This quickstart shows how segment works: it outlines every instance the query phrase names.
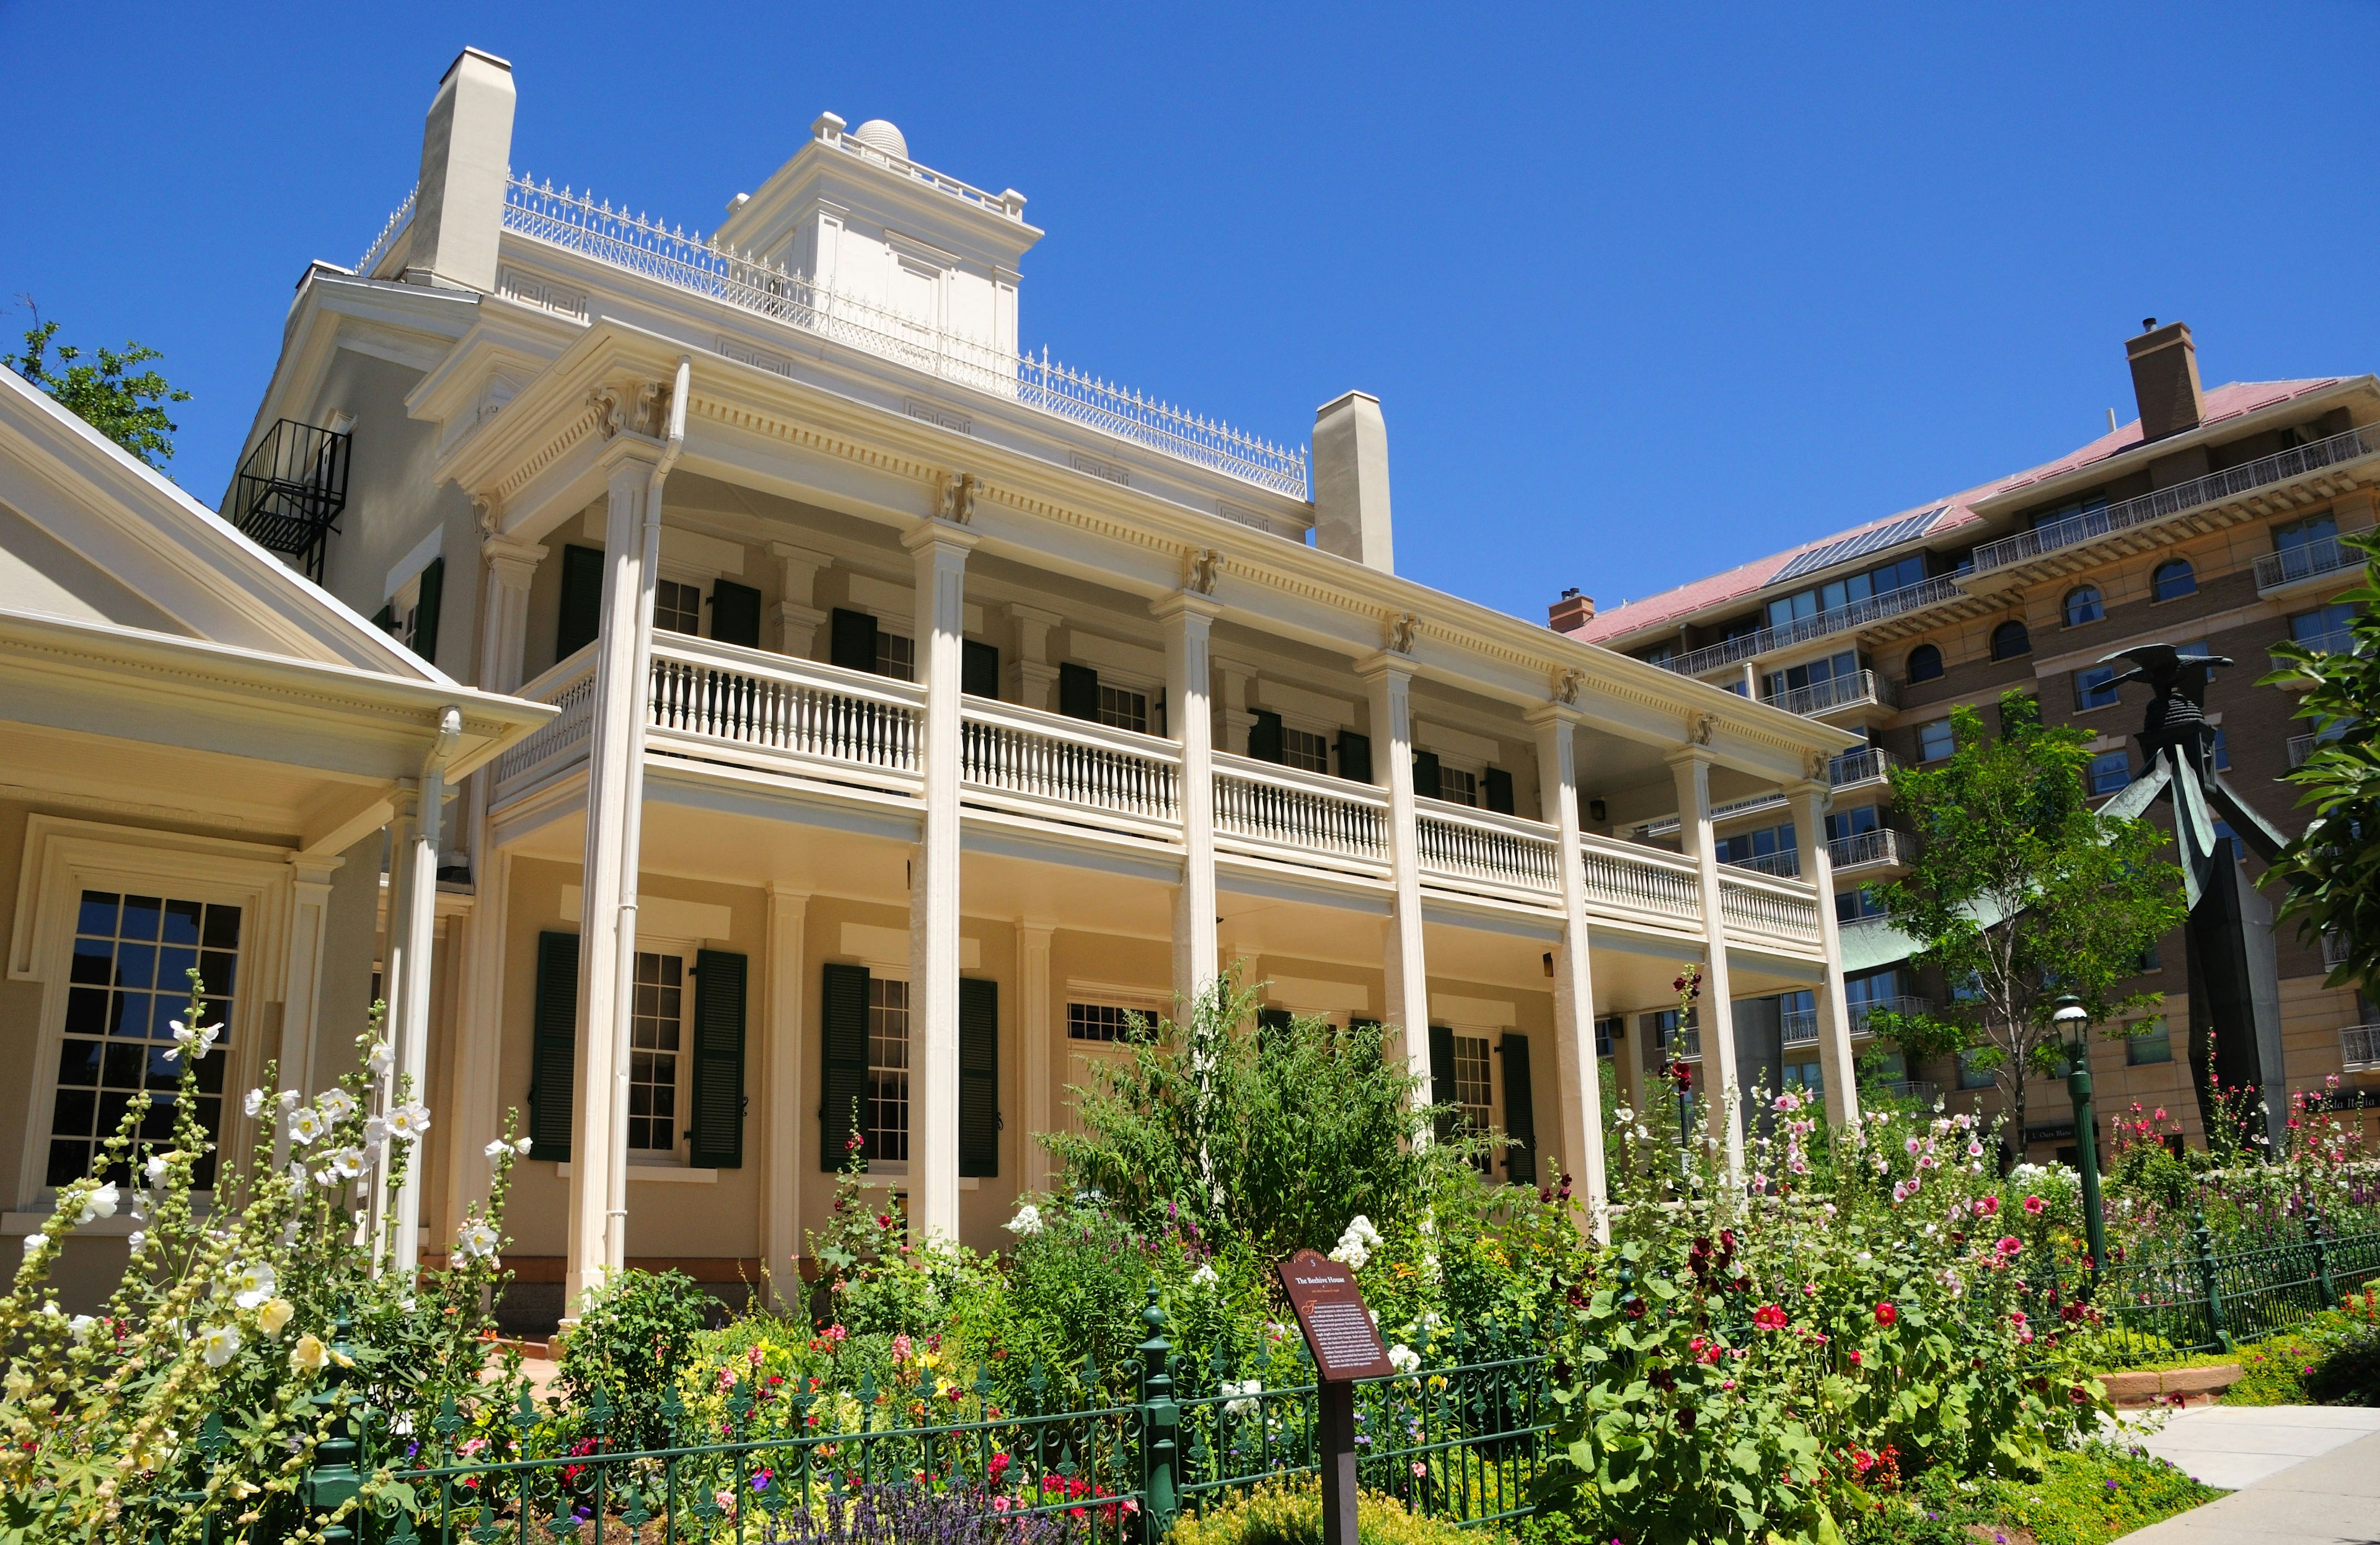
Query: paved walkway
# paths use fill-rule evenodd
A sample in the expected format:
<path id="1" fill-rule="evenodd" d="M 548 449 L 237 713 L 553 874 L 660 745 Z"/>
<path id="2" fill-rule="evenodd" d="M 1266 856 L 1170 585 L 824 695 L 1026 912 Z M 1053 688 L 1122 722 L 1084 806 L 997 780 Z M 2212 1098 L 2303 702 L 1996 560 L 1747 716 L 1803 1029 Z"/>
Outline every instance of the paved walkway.
<path id="1" fill-rule="evenodd" d="M 2252 1407 L 2214 1406 L 2179 1414 L 2158 1432 L 2142 1437 L 2142 1445 L 2206 1484 L 2233 1490 L 2228 1497 L 2122 1538 L 2125 1545 L 2380 1545 L 2380 1409 L 2301 1406 Z"/>

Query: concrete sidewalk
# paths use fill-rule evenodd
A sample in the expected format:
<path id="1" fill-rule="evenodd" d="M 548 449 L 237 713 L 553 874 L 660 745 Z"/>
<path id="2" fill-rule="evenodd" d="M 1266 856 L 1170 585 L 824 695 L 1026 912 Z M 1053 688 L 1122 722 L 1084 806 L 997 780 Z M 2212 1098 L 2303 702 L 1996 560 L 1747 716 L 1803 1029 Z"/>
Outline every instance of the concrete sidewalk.
<path id="1" fill-rule="evenodd" d="M 2380 1409 L 2301 1406 L 2216 1407 L 2179 1414 L 2157 1432 L 2138 1438 L 2143 1446 L 2208 1485 L 2232 1490 L 2232 1495 L 2122 1538 L 2123 1545 L 2380 1545 Z"/>

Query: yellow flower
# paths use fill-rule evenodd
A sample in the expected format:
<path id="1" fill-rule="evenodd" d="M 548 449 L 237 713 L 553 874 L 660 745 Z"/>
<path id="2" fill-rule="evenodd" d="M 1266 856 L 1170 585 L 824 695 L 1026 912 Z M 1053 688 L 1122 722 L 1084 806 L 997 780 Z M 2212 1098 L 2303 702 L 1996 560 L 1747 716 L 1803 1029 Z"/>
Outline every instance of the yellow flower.
<path id="1" fill-rule="evenodd" d="M 260 1329 L 268 1336 L 276 1337 L 294 1315 L 294 1306 L 286 1299 L 275 1297 L 265 1302 L 259 1309 L 258 1320 Z"/>
<path id="2" fill-rule="evenodd" d="M 317 1371 L 325 1367 L 330 1360 L 330 1349 L 316 1336 L 310 1332 L 302 1335 L 292 1348 L 289 1360 L 294 1370 Z"/>

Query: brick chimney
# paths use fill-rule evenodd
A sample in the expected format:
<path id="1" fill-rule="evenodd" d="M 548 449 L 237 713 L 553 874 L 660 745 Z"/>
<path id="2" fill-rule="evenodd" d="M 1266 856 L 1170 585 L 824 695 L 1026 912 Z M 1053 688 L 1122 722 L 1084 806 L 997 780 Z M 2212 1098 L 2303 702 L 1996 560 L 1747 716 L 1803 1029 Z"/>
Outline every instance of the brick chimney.
<path id="1" fill-rule="evenodd" d="M 1593 619 L 1596 614 L 1594 598 L 1584 596 L 1575 587 L 1564 590 L 1560 600 L 1548 608 L 1548 627 L 1555 631 L 1566 633 L 1575 631 Z"/>
<path id="2" fill-rule="evenodd" d="M 2143 334 L 2128 340 L 2126 345 L 2144 443 L 2196 428 L 2203 420 L 2203 396 L 2192 339 L 2187 324 L 2177 322 L 2160 327 L 2155 318 L 2144 319 Z"/>

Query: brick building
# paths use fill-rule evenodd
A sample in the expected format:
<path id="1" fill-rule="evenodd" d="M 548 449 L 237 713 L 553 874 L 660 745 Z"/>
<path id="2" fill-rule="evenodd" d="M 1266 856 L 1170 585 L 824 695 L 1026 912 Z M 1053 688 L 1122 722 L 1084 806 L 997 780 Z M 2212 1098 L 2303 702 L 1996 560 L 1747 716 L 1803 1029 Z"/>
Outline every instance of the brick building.
<path id="1" fill-rule="evenodd" d="M 1836 759 L 1828 832 L 1855 1031 L 1869 1004 L 1931 999 L 1943 989 L 1909 969 L 1865 888 L 1901 873 L 1909 838 L 1894 828 L 1888 770 L 1948 756 L 1952 707 L 1992 704 L 2011 687 L 2035 691 L 2046 723 L 2079 724 L 2094 736 L 2093 791 L 2111 795 L 2139 774 L 2143 687 L 2113 688 L 2101 658 L 2136 643 L 2203 644 L 2237 663 L 2217 675 L 2207 702 L 2227 778 L 2285 832 L 2302 825 L 2282 776 L 2313 745 L 2289 689 L 2262 685 L 2271 646 L 2289 639 L 2343 648 L 2349 610 L 2334 599 L 2357 580 L 2358 562 L 2337 538 L 2373 525 L 2380 466 L 2380 386 L 2371 375 L 2201 386 L 2190 329 L 2151 321 L 2127 346 L 2141 419 L 2047 463 L 1601 614 L 1574 593 L 1551 609 L 1555 628 L 1864 735 L 1868 748 Z M 2317 1090 L 2339 1075 L 2346 1102 L 2369 1105 L 2380 1087 L 2380 1017 L 2359 992 L 2325 988 L 2324 953 L 2285 926 L 2277 938 L 2288 1088 Z M 2102 1110 L 2163 1106 L 2199 1138 L 2187 1056 L 2184 945 L 2179 930 L 2159 943 L 2139 985 L 2166 994 L 2159 1019 L 2171 1029 L 2097 1044 L 2093 1064 Z M 1794 873 L 1798 849 L 1783 801 L 1754 797 L 1720 813 L 1722 859 L 1774 873 Z M 1919 1094 L 1996 1106 L 1988 1074 L 1952 1064 L 1903 1067 L 1891 1049 L 1861 1038 L 1879 1074 Z M 2045 1159 L 2073 1142 L 2061 1087 L 2029 1089 L 2028 1153 Z M 1673 816 L 1614 819 L 1618 833 L 1659 842 L 1676 830 Z M 1786 1069 L 1810 1023 L 1789 1003 L 1780 1009 Z"/>

